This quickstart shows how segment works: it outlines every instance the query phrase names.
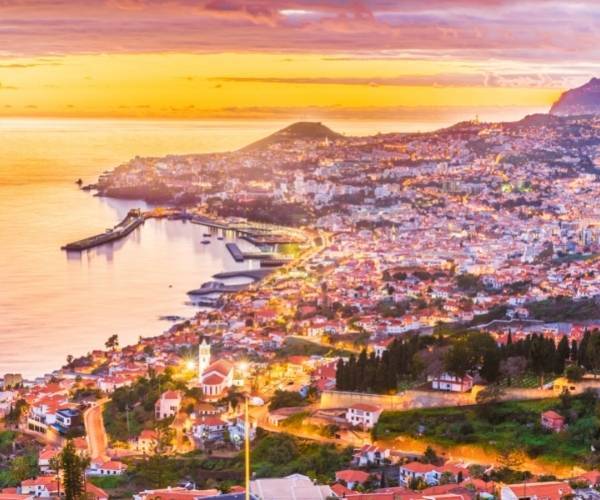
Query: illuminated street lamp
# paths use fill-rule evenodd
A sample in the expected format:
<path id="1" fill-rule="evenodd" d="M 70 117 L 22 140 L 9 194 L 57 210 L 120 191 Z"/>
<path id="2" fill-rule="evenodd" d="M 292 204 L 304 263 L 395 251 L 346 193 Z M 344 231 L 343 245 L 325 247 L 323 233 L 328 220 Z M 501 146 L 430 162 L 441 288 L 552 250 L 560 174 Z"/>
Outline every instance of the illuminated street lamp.
<path id="1" fill-rule="evenodd" d="M 250 439 L 249 416 L 249 393 L 246 391 L 244 399 L 244 444 L 245 466 L 245 500 L 250 500 Z M 244 375 L 244 381 L 248 373 L 249 367 L 248 363 L 244 361 L 241 361 L 238 366 L 239 371 Z"/>

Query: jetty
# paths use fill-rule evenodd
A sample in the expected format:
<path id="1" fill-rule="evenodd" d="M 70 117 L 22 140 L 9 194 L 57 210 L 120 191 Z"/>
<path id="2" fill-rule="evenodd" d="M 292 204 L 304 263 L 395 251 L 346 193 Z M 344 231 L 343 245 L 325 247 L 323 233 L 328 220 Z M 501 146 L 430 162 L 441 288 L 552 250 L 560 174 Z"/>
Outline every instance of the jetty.
<path id="1" fill-rule="evenodd" d="M 237 244 L 233 243 L 226 243 L 226 247 L 235 261 L 238 262 L 243 262 L 245 259 L 244 255 L 239 248 Z"/>
<path id="2" fill-rule="evenodd" d="M 120 239 L 128 235 L 145 221 L 145 217 L 139 209 L 132 209 L 122 221 L 111 229 L 107 229 L 106 232 L 99 234 L 64 245 L 61 249 L 68 251 L 82 251 Z"/>

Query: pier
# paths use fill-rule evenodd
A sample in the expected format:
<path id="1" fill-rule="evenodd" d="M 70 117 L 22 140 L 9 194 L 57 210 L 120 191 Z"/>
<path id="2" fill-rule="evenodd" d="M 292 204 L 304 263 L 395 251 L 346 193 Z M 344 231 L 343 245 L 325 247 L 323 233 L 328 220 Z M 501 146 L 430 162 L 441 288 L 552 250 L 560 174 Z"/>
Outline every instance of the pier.
<path id="1" fill-rule="evenodd" d="M 204 215 L 196 214 L 192 215 L 186 214 L 187 218 L 193 223 L 201 225 L 218 230 L 231 231 L 242 238 L 257 246 L 293 243 L 302 243 L 306 241 L 306 237 L 298 230 L 291 228 L 262 223 L 236 222 L 220 221 Z"/>
<path id="2" fill-rule="evenodd" d="M 129 234 L 135 229 L 145 222 L 145 218 L 139 209 L 132 209 L 127 215 L 119 224 L 103 233 L 80 240 L 64 245 L 61 249 L 68 251 L 82 251 L 123 238 Z"/>
<path id="3" fill-rule="evenodd" d="M 235 261 L 238 262 L 243 262 L 245 258 L 244 255 L 239 248 L 236 243 L 226 243 L 226 247 Z"/>

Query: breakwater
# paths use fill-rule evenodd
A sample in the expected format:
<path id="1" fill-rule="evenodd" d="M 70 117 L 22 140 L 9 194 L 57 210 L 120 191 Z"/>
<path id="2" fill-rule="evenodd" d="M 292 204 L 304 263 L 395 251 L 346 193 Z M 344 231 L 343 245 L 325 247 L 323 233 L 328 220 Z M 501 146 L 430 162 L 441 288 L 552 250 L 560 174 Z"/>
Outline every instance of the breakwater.
<path id="1" fill-rule="evenodd" d="M 82 251 L 123 238 L 129 234 L 135 229 L 145 222 L 145 218 L 139 209 L 132 209 L 122 221 L 113 228 L 108 230 L 104 233 L 99 234 L 64 245 L 61 249 L 68 251 Z"/>

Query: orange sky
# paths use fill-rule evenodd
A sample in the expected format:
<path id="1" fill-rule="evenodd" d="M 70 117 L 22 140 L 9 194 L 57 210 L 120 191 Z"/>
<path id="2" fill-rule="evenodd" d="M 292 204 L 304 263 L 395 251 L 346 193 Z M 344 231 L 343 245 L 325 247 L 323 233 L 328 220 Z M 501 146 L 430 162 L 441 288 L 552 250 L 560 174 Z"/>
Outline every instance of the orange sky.
<path id="1" fill-rule="evenodd" d="M 402 3 L 379 0 L 358 2 L 295 0 L 198 0 L 90 0 L 84 4 L 73 0 L 7 0 L 0 5 L 0 116 L 224 118 L 266 118 L 302 116 L 368 117 L 425 115 L 456 109 L 534 108 L 545 110 L 566 87 L 584 83 L 597 70 L 598 49 L 575 50 L 588 43 L 588 28 L 598 10 L 592 2 L 581 12 L 568 3 L 557 1 L 535 19 L 522 20 L 523 3 L 504 0 L 454 2 L 451 9 L 444 0 L 408 1 Z M 564 13 L 572 18 L 551 29 L 572 37 L 554 47 L 546 31 Z"/>

